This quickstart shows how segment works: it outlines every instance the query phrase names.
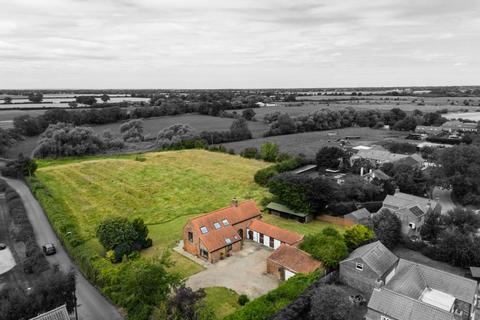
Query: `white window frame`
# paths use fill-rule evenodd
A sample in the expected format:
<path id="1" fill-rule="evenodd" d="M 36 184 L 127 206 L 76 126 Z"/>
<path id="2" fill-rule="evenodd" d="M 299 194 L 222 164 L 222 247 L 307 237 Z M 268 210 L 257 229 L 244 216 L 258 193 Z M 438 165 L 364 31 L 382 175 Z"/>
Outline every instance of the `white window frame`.
<path id="1" fill-rule="evenodd" d="M 361 263 L 357 262 L 356 265 L 356 270 L 361 271 L 363 271 L 363 266 L 365 266 Z"/>
<path id="2" fill-rule="evenodd" d="M 392 319 L 385 316 L 381 315 L 381 320 L 392 320 Z"/>

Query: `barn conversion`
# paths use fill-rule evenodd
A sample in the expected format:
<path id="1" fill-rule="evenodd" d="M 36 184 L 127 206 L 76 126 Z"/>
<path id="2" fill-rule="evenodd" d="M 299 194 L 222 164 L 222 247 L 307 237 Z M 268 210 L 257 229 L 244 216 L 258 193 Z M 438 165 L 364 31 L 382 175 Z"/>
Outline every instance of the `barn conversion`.
<path id="1" fill-rule="evenodd" d="M 253 241 L 275 249 L 279 248 L 281 244 L 295 245 L 303 240 L 303 235 L 271 225 L 260 220 L 253 220 L 249 225 L 247 229 L 247 239 L 253 240 Z"/>
<path id="2" fill-rule="evenodd" d="M 286 280 L 298 273 L 302 273 L 307 274 L 315 271 L 322 266 L 321 262 L 311 257 L 311 255 L 293 246 L 282 244 L 279 248 L 272 253 L 267 259 L 267 272 L 275 275 L 282 280 Z"/>

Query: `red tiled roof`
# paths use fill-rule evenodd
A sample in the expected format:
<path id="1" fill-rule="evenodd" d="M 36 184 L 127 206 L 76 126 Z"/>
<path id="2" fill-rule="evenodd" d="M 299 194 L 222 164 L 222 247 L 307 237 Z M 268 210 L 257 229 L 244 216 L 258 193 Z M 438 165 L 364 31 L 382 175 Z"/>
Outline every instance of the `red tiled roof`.
<path id="1" fill-rule="evenodd" d="M 321 262 L 314 259 L 307 253 L 293 246 L 283 244 L 278 248 L 267 258 L 294 272 L 299 273 L 309 273 L 314 271 L 321 267 Z"/>
<path id="2" fill-rule="evenodd" d="M 233 243 L 241 240 L 235 228 L 231 226 L 243 221 L 255 218 L 261 215 L 261 211 L 253 200 L 249 200 L 240 203 L 236 206 L 231 206 L 214 211 L 189 220 L 198 233 L 201 240 L 206 247 L 211 252 L 229 245 L 226 241 L 227 237 Z M 200 228 L 205 227 L 208 229 L 208 233 L 202 234 Z M 220 226 L 217 230 L 214 225 L 214 224 L 219 222 Z M 222 221 L 226 219 L 228 222 L 227 226 Z"/>
<path id="3" fill-rule="evenodd" d="M 303 239 L 303 235 L 271 225 L 260 220 L 253 220 L 249 225 L 249 230 L 255 231 L 263 234 L 278 240 L 287 244 L 292 245 L 299 242 Z"/>

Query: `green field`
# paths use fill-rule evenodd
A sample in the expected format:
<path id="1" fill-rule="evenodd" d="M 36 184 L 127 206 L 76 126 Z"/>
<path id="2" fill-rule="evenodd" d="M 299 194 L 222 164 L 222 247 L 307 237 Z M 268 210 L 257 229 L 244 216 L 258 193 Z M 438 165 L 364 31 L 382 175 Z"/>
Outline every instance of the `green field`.
<path id="1" fill-rule="evenodd" d="M 135 161 L 133 155 L 129 156 L 66 160 L 40 160 L 36 178 L 48 189 L 49 197 L 36 194 L 57 230 L 65 233 L 64 220 L 70 221 L 69 227 L 74 228 L 82 239 L 88 240 L 89 247 L 94 249 L 100 256 L 104 252 L 95 237 L 95 228 L 105 217 L 118 216 L 132 218 L 142 217 L 148 225 L 154 246 L 141 253 L 147 256 L 160 254 L 167 248 L 173 247 L 176 241 L 180 239 L 182 227 L 189 218 L 229 205 L 232 198 L 260 200 L 269 193 L 252 182 L 254 173 L 269 164 L 259 161 L 246 159 L 236 156 L 199 150 L 186 150 L 182 151 L 151 153 L 145 154 L 146 161 Z M 201 270 L 200 266 L 175 253 L 171 256 L 177 264 L 175 270 L 180 272 L 185 277 Z"/>
<path id="2" fill-rule="evenodd" d="M 303 235 L 307 235 L 316 233 L 320 232 L 327 227 L 333 228 L 343 234 L 346 229 L 342 226 L 322 221 L 314 220 L 308 223 L 300 223 L 294 220 L 290 220 L 286 219 L 270 214 L 263 214 L 263 221 L 291 231 L 293 231 Z"/>

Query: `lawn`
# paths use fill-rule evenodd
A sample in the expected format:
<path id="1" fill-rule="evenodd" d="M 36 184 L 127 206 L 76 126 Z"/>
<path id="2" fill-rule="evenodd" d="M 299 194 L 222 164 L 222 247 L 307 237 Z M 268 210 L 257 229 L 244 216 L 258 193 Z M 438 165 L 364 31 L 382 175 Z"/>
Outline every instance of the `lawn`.
<path id="1" fill-rule="evenodd" d="M 366 127 L 357 127 L 353 128 L 346 128 L 334 130 L 320 131 L 300 133 L 247 140 L 223 144 L 227 149 L 233 148 L 237 154 L 248 147 L 255 147 L 259 148 L 265 141 L 270 141 L 278 144 L 281 152 L 293 154 L 303 154 L 310 159 L 314 158 L 319 149 L 325 146 L 339 146 L 338 139 L 343 139 L 347 136 L 360 136 L 359 140 L 351 140 L 347 146 L 368 145 L 387 139 L 403 140 L 406 135 L 404 132 L 400 132 L 385 130 L 373 129 Z M 337 134 L 333 136 L 327 135 L 330 132 L 334 132 Z"/>
<path id="2" fill-rule="evenodd" d="M 271 214 L 264 214 L 262 219 L 266 222 L 288 230 L 296 232 L 300 234 L 307 235 L 316 233 L 320 232 L 327 227 L 331 227 L 337 230 L 341 233 L 346 229 L 342 226 L 322 221 L 314 220 L 308 223 L 302 223 L 292 220 L 281 218 Z"/>
<path id="3" fill-rule="evenodd" d="M 222 287 L 208 287 L 210 288 L 205 288 L 206 296 L 203 300 L 206 306 L 210 308 L 215 312 L 216 318 L 220 320 L 233 313 L 241 307 L 238 303 L 238 299 L 239 295 L 234 291 L 230 289 Z"/>
<path id="4" fill-rule="evenodd" d="M 141 217 L 148 225 L 154 246 L 141 253 L 145 256 L 156 255 L 173 246 L 181 237 L 181 229 L 189 218 L 229 205 L 232 198 L 261 200 L 269 192 L 253 183 L 254 172 L 269 165 L 263 162 L 220 153 L 216 153 L 200 150 L 185 150 L 145 154 L 146 161 L 135 161 L 133 156 L 116 156 L 101 158 L 97 157 L 71 160 L 40 160 L 36 178 L 48 189 L 51 198 L 41 197 L 39 199 L 53 223 L 63 224 L 58 218 L 53 217 L 53 208 L 72 221 L 81 238 L 89 241 L 98 254 L 102 254 L 101 246 L 96 245 L 95 228 L 106 217 L 119 216 L 131 219 Z M 185 277 L 201 270 L 200 266 L 175 253 L 171 256 L 177 264 L 175 270 L 180 272 Z"/>

